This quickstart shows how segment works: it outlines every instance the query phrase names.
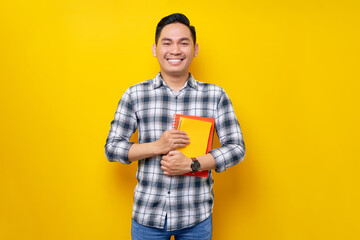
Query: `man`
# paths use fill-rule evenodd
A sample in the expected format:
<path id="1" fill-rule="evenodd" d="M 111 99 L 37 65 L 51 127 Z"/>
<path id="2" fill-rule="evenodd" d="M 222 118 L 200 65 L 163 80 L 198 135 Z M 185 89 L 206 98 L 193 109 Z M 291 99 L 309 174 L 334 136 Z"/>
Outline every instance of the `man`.
<path id="1" fill-rule="evenodd" d="M 126 90 L 119 103 L 107 140 L 105 148 L 106 155 L 109 161 L 116 161 L 126 164 L 138 160 L 137 185 L 135 189 L 132 222 L 132 239 L 170 239 L 170 235 L 175 235 L 176 239 L 211 239 L 212 234 L 213 180 L 211 173 L 211 169 L 221 172 L 243 160 L 245 153 L 244 144 L 241 131 L 230 100 L 224 90 L 216 85 L 203 83 L 195 80 L 189 72 L 189 67 L 199 48 L 196 42 L 196 31 L 184 14 L 172 14 L 162 19 L 157 25 L 155 43 L 152 48 L 153 55 L 157 57 L 160 67 L 160 73 L 153 79 L 135 85 Z M 222 147 L 211 150 L 208 154 L 201 156 L 186 156 L 176 149 L 186 146 L 191 141 L 184 131 L 172 130 L 172 118 L 175 113 L 181 114 L 215 118 L 215 126 Z M 209 170 L 209 177 L 182 176 L 185 172 Z M 138 129 L 138 143 L 129 142 L 130 136 Z M 196 157 L 193 161 L 190 157 Z"/>

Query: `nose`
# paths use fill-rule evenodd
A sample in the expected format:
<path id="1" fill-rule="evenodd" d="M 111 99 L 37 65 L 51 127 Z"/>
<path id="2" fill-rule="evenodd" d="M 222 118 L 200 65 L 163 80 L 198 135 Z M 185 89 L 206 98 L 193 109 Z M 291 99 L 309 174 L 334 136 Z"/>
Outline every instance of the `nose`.
<path id="1" fill-rule="evenodd" d="M 181 49 L 179 44 L 174 44 L 172 49 L 171 52 L 173 54 L 180 54 L 181 53 Z"/>

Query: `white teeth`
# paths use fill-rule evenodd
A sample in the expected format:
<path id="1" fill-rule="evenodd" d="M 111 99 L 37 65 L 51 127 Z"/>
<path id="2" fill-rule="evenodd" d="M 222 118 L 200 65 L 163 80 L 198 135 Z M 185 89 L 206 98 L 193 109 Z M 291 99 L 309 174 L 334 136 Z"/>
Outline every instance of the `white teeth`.
<path id="1" fill-rule="evenodd" d="M 180 59 L 168 59 L 169 62 L 180 62 L 182 60 Z"/>

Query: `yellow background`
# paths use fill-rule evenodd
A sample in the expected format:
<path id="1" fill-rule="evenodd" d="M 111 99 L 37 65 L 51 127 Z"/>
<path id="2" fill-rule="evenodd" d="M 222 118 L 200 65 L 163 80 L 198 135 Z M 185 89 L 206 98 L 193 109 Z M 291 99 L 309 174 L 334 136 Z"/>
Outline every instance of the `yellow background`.
<path id="1" fill-rule="evenodd" d="M 0 239 L 130 239 L 130 223 L 136 164 L 128 166 L 108 162 L 104 155 L 104 144 L 120 97 L 128 86 L 154 77 L 160 68 L 151 51 L 156 23 L 164 16 L 176 12 L 185 13 L 197 29 L 200 51 L 190 70 L 197 80 L 222 85 L 232 100 L 243 131 L 247 152 L 244 162 L 220 174 L 215 174 L 214 239 L 275 239 L 359 239 L 359 141 L 359 89 L 359 37 L 360 11 L 359 1 L 311 0 L 298 1 L 274 0 L 244 1 L 154 1 L 94 0 L 30 1 L 10 0 L 0 2 L 0 97 L 1 104 Z"/>

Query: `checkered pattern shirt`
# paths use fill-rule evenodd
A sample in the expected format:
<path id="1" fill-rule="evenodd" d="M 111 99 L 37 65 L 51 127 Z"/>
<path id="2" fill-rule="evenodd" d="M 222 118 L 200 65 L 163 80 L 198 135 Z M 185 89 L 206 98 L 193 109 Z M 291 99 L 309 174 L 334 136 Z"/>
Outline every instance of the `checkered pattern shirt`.
<path id="1" fill-rule="evenodd" d="M 215 118 L 215 127 L 222 147 L 210 151 L 216 162 L 216 171 L 221 172 L 243 160 L 245 153 L 243 138 L 231 101 L 223 89 L 215 85 L 197 81 L 190 75 L 189 79 L 180 91 L 176 93 L 166 85 L 159 73 L 155 78 L 135 85 L 126 90 L 118 105 L 105 146 L 105 152 L 108 160 L 129 164 L 128 152 L 133 143 L 128 141 L 137 128 L 138 130 L 138 143 L 146 143 L 158 140 L 164 131 L 172 128 L 172 122 L 174 113 Z M 190 227 L 204 220 L 210 216 L 213 206 L 213 179 L 210 170 L 208 177 L 178 176 L 166 176 L 161 169 L 161 155 L 150 158 L 138 160 L 138 168 L 136 176 L 138 182 L 134 192 L 133 219 L 140 224 L 150 227 L 163 228 L 167 216 L 167 230 L 172 231 Z"/>

